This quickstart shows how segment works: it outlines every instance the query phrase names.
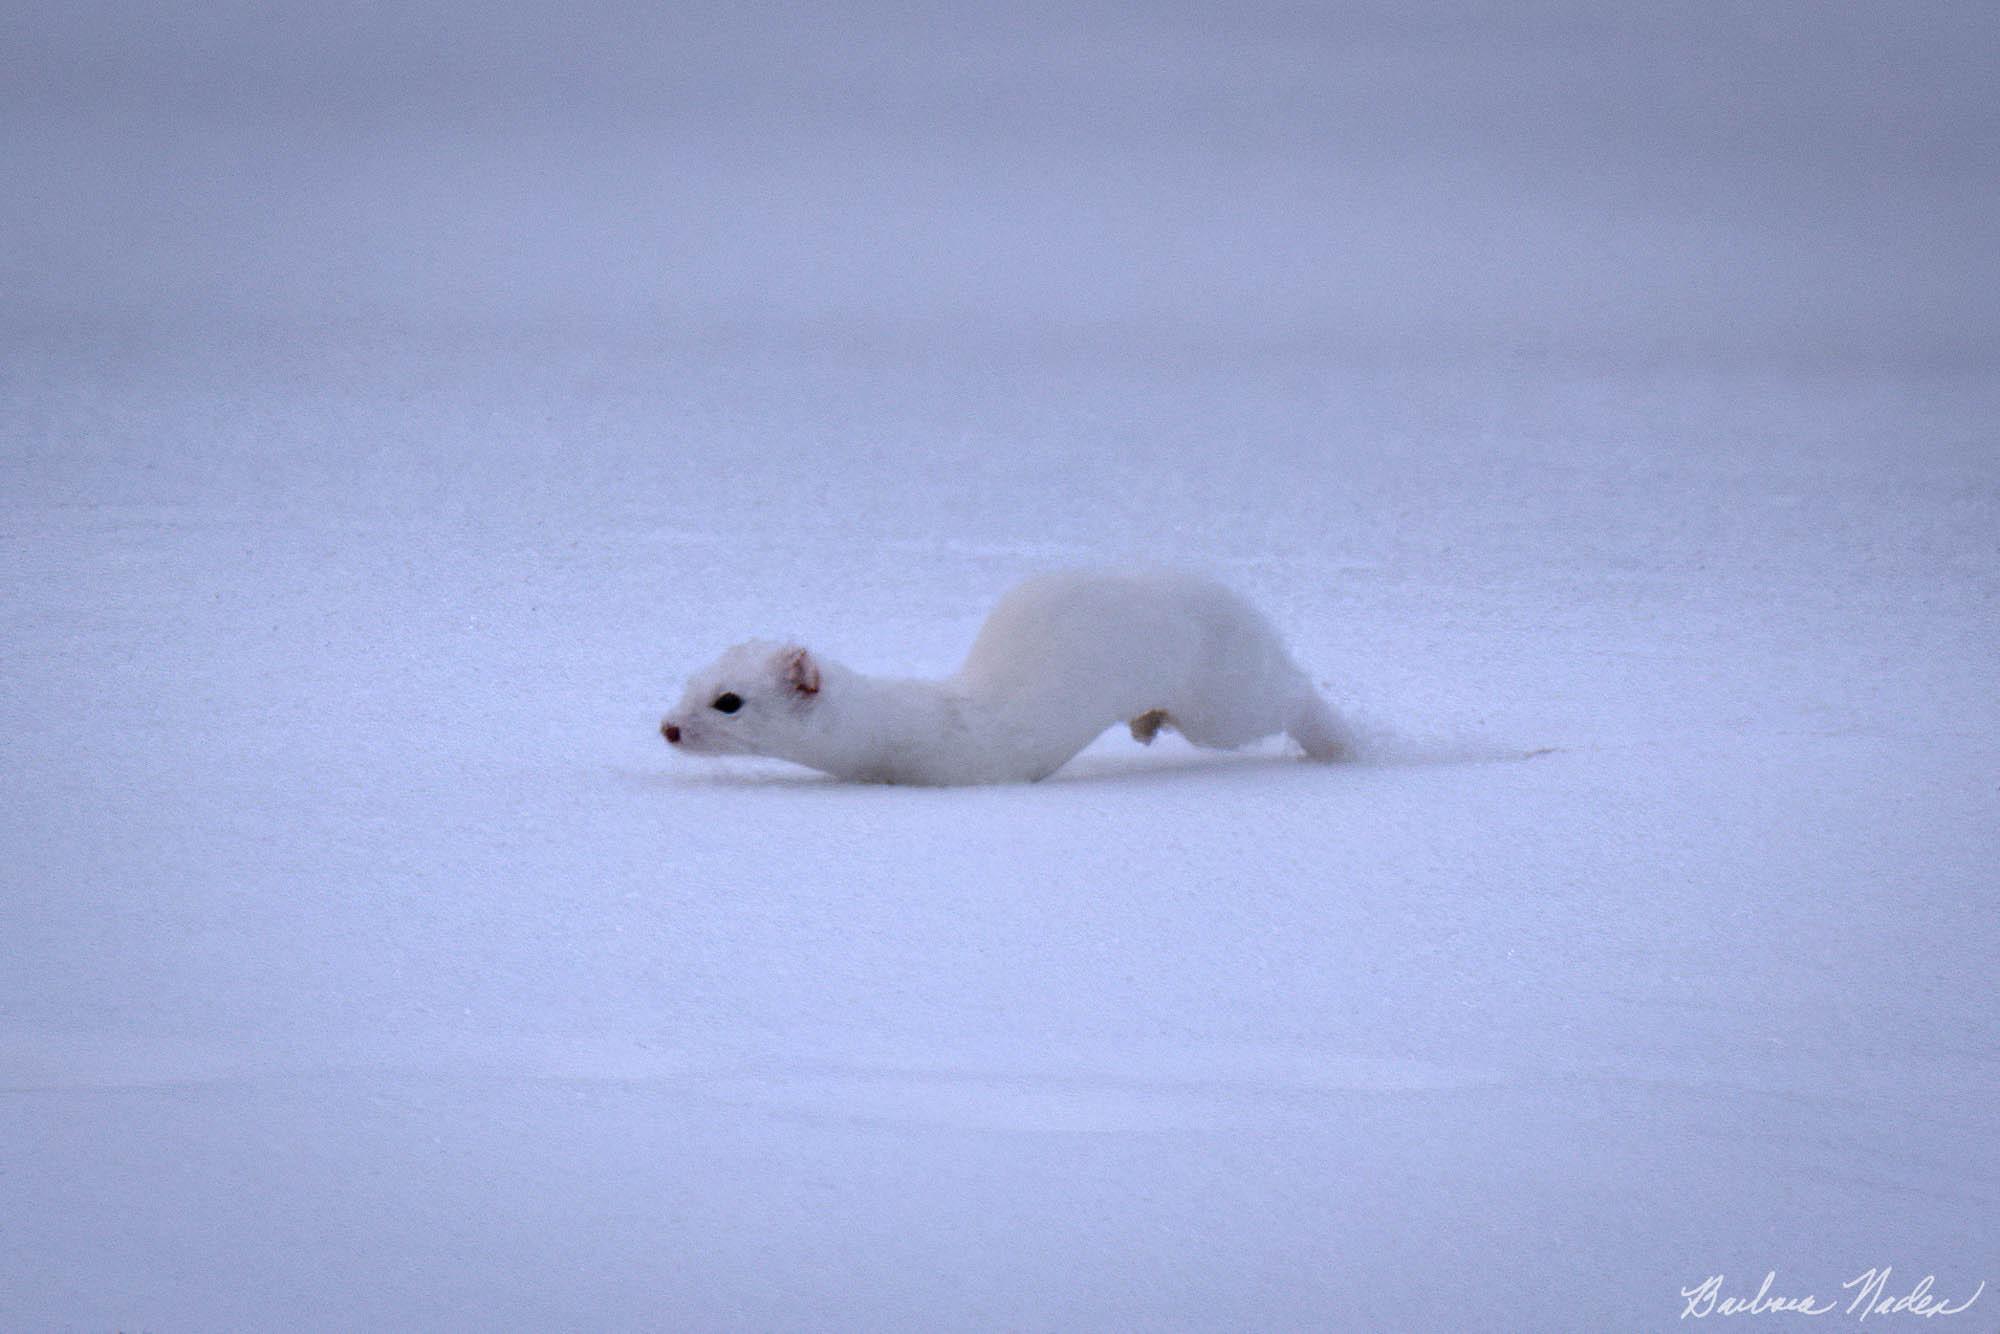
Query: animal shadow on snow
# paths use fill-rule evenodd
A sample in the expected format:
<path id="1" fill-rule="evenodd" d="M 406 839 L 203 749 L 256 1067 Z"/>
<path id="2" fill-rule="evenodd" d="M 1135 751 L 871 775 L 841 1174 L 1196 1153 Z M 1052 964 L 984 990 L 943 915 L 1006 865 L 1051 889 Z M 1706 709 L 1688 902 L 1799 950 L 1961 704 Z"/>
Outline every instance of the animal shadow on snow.
<path id="1" fill-rule="evenodd" d="M 1495 744 L 1428 743 L 1411 745 L 1364 743 L 1355 758 L 1328 764 L 1313 763 L 1290 751 L 1217 752 L 1188 747 L 1136 755 L 1117 751 L 1085 752 L 1046 779 L 1033 783 L 981 785 L 985 788 L 1059 788 L 1065 785 L 1211 781 L 1231 775 L 1275 779 L 1289 774 L 1301 781 L 1324 781 L 1346 772 L 1394 768 L 1516 763 L 1562 752 L 1560 747 L 1519 748 Z M 691 767 L 639 770 L 619 765 L 613 771 L 621 780 L 638 787 L 662 790 L 732 788 L 795 791 L 911 790 L 948 792 L 965 789 L 852 782 L 777 761 L 705 761 L 698 771 Z"/>

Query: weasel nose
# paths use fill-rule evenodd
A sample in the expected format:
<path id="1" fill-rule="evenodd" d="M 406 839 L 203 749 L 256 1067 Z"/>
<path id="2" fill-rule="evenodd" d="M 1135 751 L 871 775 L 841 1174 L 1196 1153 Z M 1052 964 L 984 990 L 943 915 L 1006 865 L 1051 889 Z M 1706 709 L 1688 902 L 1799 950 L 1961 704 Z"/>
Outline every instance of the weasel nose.
<path id="1" fill-rule="evenodd" d="M 660 730 L 666 741 L 671 744 L 677 744 L 680 740 L 681 733 L 679 728 L 671 723 L 663 723 Z"/>

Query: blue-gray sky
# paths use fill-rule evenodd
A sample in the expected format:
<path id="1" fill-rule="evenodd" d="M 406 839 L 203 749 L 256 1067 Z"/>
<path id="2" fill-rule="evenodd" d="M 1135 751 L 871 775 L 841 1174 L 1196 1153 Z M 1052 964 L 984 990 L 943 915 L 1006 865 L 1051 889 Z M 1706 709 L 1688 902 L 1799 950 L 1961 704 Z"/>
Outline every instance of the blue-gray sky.
<path id="1" fill-rule="evenodd" d="M 1204 345 L 1303 339 L 1354 355 L 1537 354 L 1864 367 L 1988 365 L 1995 354 L 2000 275 L 1991 210 L 2000 127 L 2000 12 L 1987 5 L 1015 5 L 996 7 L 513 4 L 323 5 L 108 3 L 11 7 L 0 23 L 1 276 L 16 333 L 80 323 L 300 325 L 543 320 L 777 333 L 812 326 L 918 339 L 1156 338 Z"/>

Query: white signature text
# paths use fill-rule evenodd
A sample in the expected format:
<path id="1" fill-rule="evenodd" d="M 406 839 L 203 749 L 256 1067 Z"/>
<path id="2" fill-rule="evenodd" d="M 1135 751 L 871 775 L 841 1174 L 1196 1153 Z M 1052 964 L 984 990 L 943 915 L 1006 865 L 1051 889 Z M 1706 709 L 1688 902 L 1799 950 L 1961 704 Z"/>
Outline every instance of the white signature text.
<path id="1" fill-rule="evenodd" d="M 1775 1271 L 1768 1272 L 1753 1296 L 1724 1295 L 1724 1275 L 1710 1275 L 1696 1286 L 1680 1290 L 1685 1304 L 1680 1319 L 1784 1313 L 1819 1317 L 1839 1310 L 1861 1322 L 1872 1316 L 1905 1315 L 1927 1317 L 1955 1315 L 1971 1307 L 1984 1291 L 1983 1279 L 1971 1295 L 1956 1303 L 1932 1292 L 1936 1276 L 1927 1275 L 1903 1292 L 1890 1290 L 1891 1266 L 1872 1268 L 1841 1284 L 1841 1288 L 1853 1294 L 1844 1303 L 1838 1298 L 1821 1298 L 1815 1294 L 1779 1295 L 1772 1291 L 1777 1282 Z"/>

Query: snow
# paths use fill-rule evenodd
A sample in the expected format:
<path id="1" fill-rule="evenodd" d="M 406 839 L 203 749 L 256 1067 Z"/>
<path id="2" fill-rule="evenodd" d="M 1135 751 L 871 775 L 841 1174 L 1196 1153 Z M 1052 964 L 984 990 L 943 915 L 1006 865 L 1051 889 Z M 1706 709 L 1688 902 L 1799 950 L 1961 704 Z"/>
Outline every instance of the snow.
<path id="1" fill-rule="evenodd" d="M 500 5 L 278 16 L 239 4 L 83 6 L 4 20 L 0 286 L 0 1329 L 1666 1328 L 1704 1277 L 1830 1298 L 1872 1265 L 1988 1312 L 2000 1299 L 2000 911 L 2000 546 L 2000 271 L 1986 213 L 1998 24 L 1983 8 L 1601 12 L 1023 8 L 992 13 Z M 1214 571 L 1253 597 L 1368 736 L 1366 762 L 1327 770 L 1268 747 L 1229 757 L 1111 734 L 1046 784 L 947 792 L 847 786 L 777 764 L 676 757 L 654 730 L 685 676 L 739 638 L 790 635 L 864 671 L 948 672 L 999 592 L 1034 569 L 1164 559 Z"/>

